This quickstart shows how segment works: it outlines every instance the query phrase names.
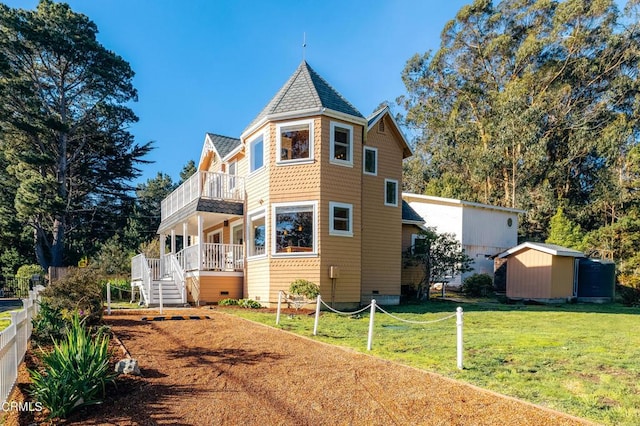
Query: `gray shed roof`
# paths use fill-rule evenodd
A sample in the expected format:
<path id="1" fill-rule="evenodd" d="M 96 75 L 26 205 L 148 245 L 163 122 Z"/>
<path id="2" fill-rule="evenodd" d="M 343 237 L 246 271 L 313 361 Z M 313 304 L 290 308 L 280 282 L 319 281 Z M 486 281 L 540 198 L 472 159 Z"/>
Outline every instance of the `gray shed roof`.
<path id="1" fill-rule="evenodd" d="M 265 107 L 247 127 L 245 131 L 249 129 L 268 115 L 315 109 L 325 108 L 360 118 L 364 118 L 362 114 L 317 73 L 304 60 L 289 79 Z"/>
<path id="2" fill-rule="evenodd" d="M 585 257 L 584 253 L 576 250 L 558 245 L 534 242 L 525 242 L 502 253 L 497 256 L 499 258 L 507 257 L 524 249 L 528 248 L 546 253 L 557 256 L 576 257 L 576 258 Z"/>
<path id="3" fill-rule="evenodd" d="M 207 135 L 211 141 L 221 158 L 227 157 L 226 156 L 241 145 L 240 139 L 219 135 L 211 133 L 207 133 Z"/>

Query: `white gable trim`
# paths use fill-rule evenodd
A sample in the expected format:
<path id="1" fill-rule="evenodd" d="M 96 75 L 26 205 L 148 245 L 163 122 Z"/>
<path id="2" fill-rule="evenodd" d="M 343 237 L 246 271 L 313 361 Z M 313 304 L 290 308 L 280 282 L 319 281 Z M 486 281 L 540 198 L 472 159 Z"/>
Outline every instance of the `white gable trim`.
<path id="1" fill-rule="evenodd" d="M 504 252 L 497 256 L 499 258 L 503 258 L 523 250 L 527 248 L 542 252 L 553 255 L 560 256 L 574 257 L 579 258 L 585 257 L 584 253 L 572 249 L 559 246 L 552 246 L 544 244 L 540 244 L 529 242 L 525 242 Z"/>
<path id="2" fill-rule="evenodd" d="M 214 144 L 209 135 L 210 134 L 206 134 L 205 139 L 198 164 L 198 170 L 200 170 L 202 165 L 202 163 L 205 157 L 208 152 L 214 152 L 218 157 L 222 159 Z"/>

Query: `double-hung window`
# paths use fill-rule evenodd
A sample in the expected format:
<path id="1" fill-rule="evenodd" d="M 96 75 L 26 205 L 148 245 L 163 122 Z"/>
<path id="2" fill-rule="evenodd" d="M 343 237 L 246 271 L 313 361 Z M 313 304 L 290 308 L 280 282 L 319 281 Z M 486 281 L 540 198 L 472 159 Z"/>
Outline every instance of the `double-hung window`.
<path id="1" fill-rule="evenodd" d="M 266 254 L 266 222 L 265 211 L 261 210 L 249 215 L 248 234 L 248 257 L 257 256 L 262 256 Z"/>
<path id="2" fill-rule="evenodd" d="M 336 122 L 331 122 L 330 127 L 330 136 L 331 140 L 330 145 L 330 163 L 348 166 L 353 166 L 353 126 Z"/>
<path id="3" fill-rule="evenodd" d="M 302 202 L 298 203 L 285 203 L 273 205 L 273 254 L 278 255 L 288 255 L 295 256 L 317 254 L 317 236 L 316 232 L 317 216 L 317 202 Z"/>
<path id="4" fill-rule="evenodd" d="M 398 207 L 398 181 L 390 179 L 385 179 L 385 200 L 384 205 L 388 206 Z"/>
<path id="5" fill-rule="evenodd" d="M 306 162 L 313 160 L 313 120 L 302 120 L 297 122 L 282 123 L 276 124 L 276 142 L 277 164 L 282 164 Z"/>
<path id="6" fill-rule="evenodd" d="M 330 202 L 329 205 L 329 221 L 330 227 L 329 231 L 330 235 L 345 236 L 353 236 L 353 205 L 344 203 Z"/>
<path id="7" fill-rule="evenodd" d="M 254 172 L 260 169 L 264 166 L 264 136 L 262 134 L 257 137 L 249 142 L 249 161 L 250 173 Z"/>
<path id="8" fill-rule="evenodd" d="M 369 147 L 364 147 L 364 151 L 363 170 L 364 174 L 373 175 L 377 175 L 377 152 L 378 154 L 377 148 Z"/>

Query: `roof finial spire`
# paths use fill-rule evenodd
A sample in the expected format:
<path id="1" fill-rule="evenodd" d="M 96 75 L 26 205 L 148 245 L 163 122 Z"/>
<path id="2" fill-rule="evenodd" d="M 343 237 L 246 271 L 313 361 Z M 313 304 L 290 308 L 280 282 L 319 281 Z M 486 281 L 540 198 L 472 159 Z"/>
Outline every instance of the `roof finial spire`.
<path id="1" fill-rule="evenodd" d="M 306 49 L 306 32 L 303 32 L 303 46 L 302 44 L 303 50 L 303 57 L 303 61 L 305 61 Z"/>

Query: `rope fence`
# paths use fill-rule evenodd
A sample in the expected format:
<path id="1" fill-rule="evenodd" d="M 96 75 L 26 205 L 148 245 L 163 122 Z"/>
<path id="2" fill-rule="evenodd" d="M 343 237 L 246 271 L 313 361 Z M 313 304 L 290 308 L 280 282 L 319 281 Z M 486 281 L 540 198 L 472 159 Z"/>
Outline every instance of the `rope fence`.
<path id="1" fill-rule="evenodd" d="M 317 295 L 313 334 L 316 337 L 318 329 L 320 313 L 323 305 L 328 310 L 336 314 L 352 316 L 370 309 L 367 348 L 370 352 L 372 348 L 374 323 L 376 310 L 378 310 L 384 314 L 398 321 L 410 324 L 425 325 L 437 323 L 456 318 L 456 347 L 457 369 L 463 369 L 463 309 L 459 306 L 454 313 L 449 315 L 435 320 L 425 321 L 408 320 L 389 313 L 376 303 L 376 299 L 372 299 L 370 304 L 356 311 L 350 312 L 339 311 L 326 304 L 322 299 L 320 295 Z M 276 320 L 276 325 L 280 324 L 280 316 L 283 292 L 279 292 Z M 287 299 L 285 294 L 285 301 Z"/>

